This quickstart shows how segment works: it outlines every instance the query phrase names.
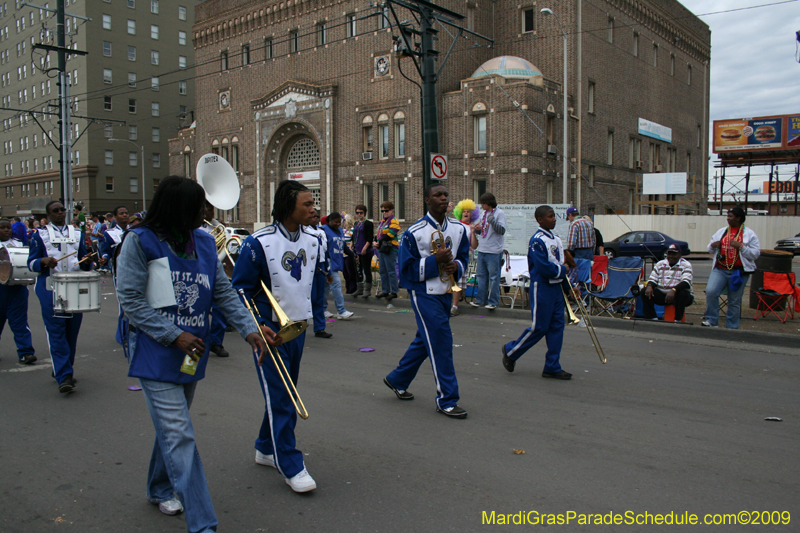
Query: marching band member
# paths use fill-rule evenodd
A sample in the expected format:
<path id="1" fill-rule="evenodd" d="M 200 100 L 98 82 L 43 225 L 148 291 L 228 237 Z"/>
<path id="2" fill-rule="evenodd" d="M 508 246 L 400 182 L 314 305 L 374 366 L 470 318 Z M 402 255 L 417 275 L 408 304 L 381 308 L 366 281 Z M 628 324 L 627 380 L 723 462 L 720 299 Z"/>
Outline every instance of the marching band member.
<path id="1" fill-rule="evenodd" d="M 548 349 L 542 377 L 569 380 L 572 375 L 562 370 L 559 362 L 565 324 L 565 300 L 562 290 L 568 271 L 565 261 L 570 268 L 575 268 L 574 260 L 570 257 L 565 258 L 562 240 L 552 232 L 556 223 L 555 213 L 551 206 L 542 205 L 535 210 L 535 217 L 540 227 L 531 237 L 528 250 L 528 262 L 530 277 L 530 296 L 532 315 L 532 325 L 526 329 L 518 339 L 502 346 L 502 364 L 509 373 L 514 371 L 516 361 L 543 337 L 545 336 Z"/>
<path id="2" fill-rule="evenodd" d="M 253 300 L 263 323 L 274 331 L 279 331 L 280 327 L 271 305 L 261 286 L 262 280 L 292 321 L 304 321 L 312 318 L 311 294 L 315 270 L 323 267 L 319 238 L 307 226 L 313 222 L 315 212 L 312 194 L 304 185 L 295 181 L 286 180 L 279 183 L 274 197 L 272 215 L 275 223 L 255 232 L 244 240 L 233 274 L 233 285 L 238 290 L 243 290 L 246 299 Z M 257 373 L 266 402 L 263 420 L 255 443 L 257 464 L 276 468 L 284 477 L 287 484 L 296 492 L 306 492 L 316 489 L 316 484 L 304 465 L 302 452 L 296 448 L 295 430 L 297 414 L 288 392 L 271 362 L 257 364 Z M 276 349 L 296 386 L 306 332 L 280 346 Z"/>
<path id="3" fill-rule="evenodd" d="M 102 235 L 102 242 L 100 246 L 100 258 L 98 262 L 104 266 L 109 264 L 112 268 L 112 272 L 114 272 L 115 255 L 117 247 L 120 243 L 123 235 L 128 227 L 128 209 L 124 206 L 120 206 L 114 209 L 115 224 L 104 231 Z"/>
<path id="4" fill-rule="evenodd" d="M 31 332 L 28 325 L 28 304 L 29 292 L 26 285 L 0 285 L 0 335 L 7 321 L 13 333 L 20 364 L 32 364 L 37 360 L 33 346 Z M 0 221 L 0 246 L 6 248 L 23 247 L 22 241 L 12 237 L 12 228 L 10 220 L 4 219 Z"/>
<path id="5" fill-rule="evenodd" d="M 267 353 L 256 326 L 236 295 L 218 259 L 214 239 L 201 230 L 205 193 L 195 181 L 177 176 L 162 179 L 143 222 L 127 233 L 119 255 L 117 289 L 118 298 L 130 322 L 130 357 L 129 376 L 139 378 L 156 434 L 148 472 L 146 498 L 165 514 L 174 515 L 185 510 L 187 530 L 191 533 L 215 531 L 218 524 L 196 443 L 189 411 L 198 382 L 204 377 L 208 360 L 207 344 L 203 340 L 208 335 L 212 301 L 216 304 L 250 345 L 254 352 Z M 265 337 L 274 340 L 274 332 L 263 330 Z"/>
<path id="6" fill-rule="evenodd" d="M 308 228 L 317 235 L 320 241 L 320 255 L 324 260 L 320 267 L 315 269 L 314 280 L 312 286 L 312 300 L 313 328 L 315 337 L 324 338 L 330 338 L 334 335 L 326 331 L 326 322 L 325 311 L 327 302 L 325 296 L 326 281 L 330 280 L 332 283 L 332 277 L 328 269 L 329 261 L 327 246 L 327 236 L 324 230 L 318 226 L 320 221 L 319 211 L 315 209 L 315 213 L 311 223 Z"/>
<path id="7" fill-rule="evenodd" d="M 71 225 L 66 224 L 66 209 L 60 201 L 52 201 L 45 205 L 49 223 L 34 233 L 28 256 L 28 267 L 32 271 L 41 273 L 36 280 L 35 291 L 39 299 L 53 365 L 53 374 L 59 386 L 59 393 L 72 393 L 76 387 L 73 370 L 77 341 L 83 314 L 76 313 L 70 317 L 54 317 L 52 282 L 50 272 L 65 272 L 78 271 L 81 267 L 78 262 L 86 255 L 86 247 L 82 234 Z M 88 263 L 84 268 L 88 269 Z"/>
<path id="8" fill-rule="evenodd" d="M 407 389 L 425 359 L 430 358 L 437 390 L 436 409 L 448 417 L 462 419 L 467 417 L 467 411 L 457 405 L 459 399 L 458 386 L 453 360 L 453 341 L 450 323 L 451 296 L 447 293 L 450 283 L 441 279 L 439 269 L 458 280 L 467 268 L 470 244 L 463 225 L 456 220 L 445 216 L 448 208 L 449 193 L 446 187 L 440 184 L 432 184 L 425 188 L 424 199 L 428 207 L 428 213 L 405 232 L 400 245 L 400 286 L 408 290 L 418 327 L 416 335 L 395 370 L 384 378 L 384 383 L 402 400 L 411 400 L 415 397 Z M 442 232 L 445 244 L 435 252 L 431 251 L 432 233 L 437 230 Z M 454 260 L 453 249 L 457 253 Z"/>
<path id="9" fill-rule="evenodd" d="M 212 305 L 212 313 L 211 328 L 207 340 L 210 345 L 210 351 L 218 357 L 223 358 L 229 357 L 229 352 L 224 348 L 223 343 L 225 333 L 227 325 L 220 310 L 214 305 Z M 204 221 L 201 229 L 213 236 L 218 230 L 216 228 L 221 227 L 224 232 L 224 225 L 214 218 L 214 206 L 206 200 L 204 215 Z"/>

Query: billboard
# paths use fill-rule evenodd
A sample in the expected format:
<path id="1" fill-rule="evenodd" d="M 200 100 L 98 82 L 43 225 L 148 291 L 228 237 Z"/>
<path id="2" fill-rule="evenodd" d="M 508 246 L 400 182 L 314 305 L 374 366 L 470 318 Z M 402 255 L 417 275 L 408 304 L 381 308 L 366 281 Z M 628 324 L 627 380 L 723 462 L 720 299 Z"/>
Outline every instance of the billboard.
<path id="1" fill-rule="evenodd" d="M 785 150 L 800 149 L 800 115 L 784 115 L 713 121 L 713 152 L 718 153 L 769 150 Z"/>
<path id="2" fill-rule="evenodd" d="M 687 173 L 648 173 L 643 174 L 642 187 L 642 195 L 661 195 L 665 194 L 676 195 L 682 195 L 687 194 Z"/>
<path id="3" fill-rule="evenodd" d="M 638 133 L 642 135 L 650 137 L 667 142 L 671 143 L 672 139 L 672 132 L 671 128 L 647 120 L 640 117 L 638 123 Z"/>

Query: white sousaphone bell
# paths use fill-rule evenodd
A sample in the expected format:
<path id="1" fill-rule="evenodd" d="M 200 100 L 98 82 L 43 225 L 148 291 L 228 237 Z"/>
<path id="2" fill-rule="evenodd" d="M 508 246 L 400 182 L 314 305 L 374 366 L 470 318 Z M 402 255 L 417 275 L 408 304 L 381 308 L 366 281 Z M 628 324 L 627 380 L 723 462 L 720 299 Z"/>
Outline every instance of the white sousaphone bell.
<path id="1" fill-rule="evenodd" d="M 198 161 L 196 168 L 196 174 L 197 181 L 205 191 L 207 201 L 216 208 L 224 211 L 234 208 L 239 201 L 240 193 L 239 181 L 235 170 L 224 158 L 217 154 L 204 154 Z M 227 256 L 231 262 L 229 266 L 231 271 L 241 244 L 241 239 L 238 235 L 227 236 L 224 225 L 213 225 L 210 220 L 205 222 L 214 229 L 211 235 L 215 238 L 219 259 L 224 262 Z"/>

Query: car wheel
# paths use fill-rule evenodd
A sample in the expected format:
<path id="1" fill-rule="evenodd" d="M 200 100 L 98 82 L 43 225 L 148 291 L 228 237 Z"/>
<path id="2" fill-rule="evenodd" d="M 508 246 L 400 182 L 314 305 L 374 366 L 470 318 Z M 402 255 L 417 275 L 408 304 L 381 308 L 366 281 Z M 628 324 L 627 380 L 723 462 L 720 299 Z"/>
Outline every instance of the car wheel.
<path id="1" fill-rule="evenodd" d="M 606 249 L 604 252 L 606 256 L 610 259 L 612 259 L 616 257 L 616 253 L 615 251 L 610 249 Z"/>

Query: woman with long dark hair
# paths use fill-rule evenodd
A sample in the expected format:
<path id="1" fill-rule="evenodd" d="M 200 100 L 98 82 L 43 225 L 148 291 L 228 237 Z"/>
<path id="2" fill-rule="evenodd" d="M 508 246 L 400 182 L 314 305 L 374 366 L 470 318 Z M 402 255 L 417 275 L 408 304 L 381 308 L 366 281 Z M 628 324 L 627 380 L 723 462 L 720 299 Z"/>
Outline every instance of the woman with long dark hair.
<path id="1" fill-rule="evenodd" d="M 175 176 L 162 180 L 143 221 L 126 233 L 117 262 L 117 292 L 120 304 L 130 323 L 128 340 L 129 376 L 139 378 L 156 433 L 147 479 L 147 498 L 165 514 L 173 515 L 185 510 L 187 528 L 190 533 L 216 531 L 217 521 L 196 444 L 189 412 L 197 382 L 204 377 L 208 358 L 207 346 L 202 340 L 208 335 L 212 301 L 257 353 L 265 354 L 265 347 L 257 332 L 257 327 L 234 291 L 218 259 L 214 238 L 199 229 L 203 221 L 205 193 L 201 186 L 192 180 Z M 275 340 L 272 330 L 264 328 L 264 333 L 271 341 Z"/>
<path id="2" fill-rule="evenodd" d="M 707 305 L 702 326 L 717 327 L 719 319 L 719 296 L 727 286 L 728 292 L 728 306 L 726 316 L 725 327 L 729 329 L 738 329 L 741 303 L 747 280 L 756 267 L 755 262 L 760 255 L 759 239 L 753 230 L 745 226 L 746 214 L 742 207 L 734 207 L 728 211 L 727 218 L 728 226 L 718 230 L 712 237 L 707 249 L 713 258 L 712 270 L 706 287 Z"/>

